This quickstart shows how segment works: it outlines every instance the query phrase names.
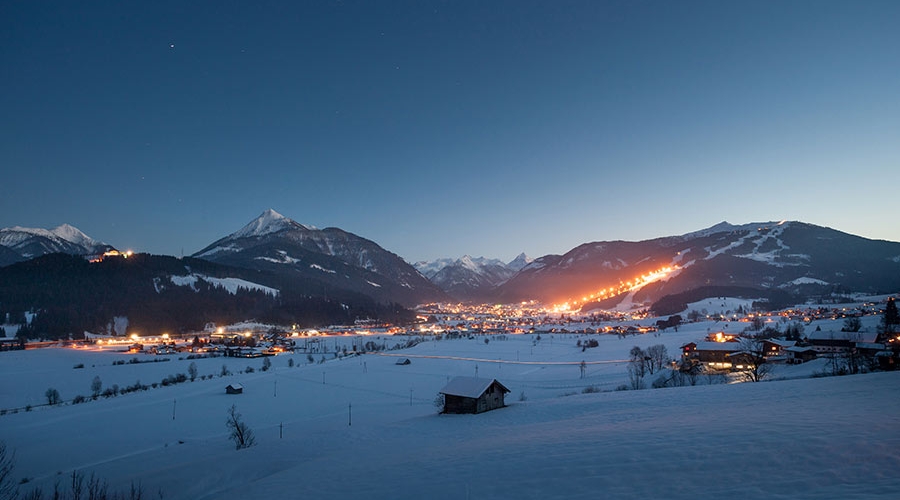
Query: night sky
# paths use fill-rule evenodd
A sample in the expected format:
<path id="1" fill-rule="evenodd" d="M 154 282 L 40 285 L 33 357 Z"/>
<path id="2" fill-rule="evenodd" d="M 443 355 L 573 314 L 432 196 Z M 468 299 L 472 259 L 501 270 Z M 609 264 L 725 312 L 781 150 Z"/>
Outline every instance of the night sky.
<path id="1" fill-rule="evenodd" d="M 565 252 L 582 243 L 601 240 L 639 240 L 697 230 L 725 220 L 734 223 L 788 219 L 823 225 L 870 238 L 900 240 L 900 1 L 585 1 L 400 1 L 322 2 L 7 1 L 0 4 L 0 226 L 52 227 L 66 222 L 118 248 L 174 255 L 189 254 L 236 230 L 269 207 L 304 224 L 339 227 L 375 241 L 410 261 L 469 254 L 510 260 L 522 250 L 533 256 Z"/>

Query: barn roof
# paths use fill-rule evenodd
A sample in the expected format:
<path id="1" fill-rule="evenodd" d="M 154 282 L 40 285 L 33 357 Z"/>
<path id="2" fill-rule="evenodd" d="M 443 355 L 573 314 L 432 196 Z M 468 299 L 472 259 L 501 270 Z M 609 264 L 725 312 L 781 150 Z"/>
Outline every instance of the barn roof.
<path id="1" fill-rule="evenodd" d="M 447 395 L 476 398 L 480 397 L 492 384 L 497 383 L 506 393 L 511 391 L 495 379 L 468 377 L 459 376 L 454 378 L 442 389 L 438 392 Z"/>
<path id="2" fill-rule="evenodd" d="M 706 341 L 704 342 L 698 342 L 696 348 L 697 351 L 715 351 L 734 352 L 744 350 L 740 342 L 716 342 Z"/>
<path id="3" fill-rule="evenodd" d="M 844 340 L 851 342 L 860 342 L 873 343 L 877 340 L 878 333 L 874 331 L 870 332 L 844 332 L 822 331 L 813 331 L 806 336 L 810 340 L 818 340 L 820 341 L 835 340 L 839 341 Z"/>

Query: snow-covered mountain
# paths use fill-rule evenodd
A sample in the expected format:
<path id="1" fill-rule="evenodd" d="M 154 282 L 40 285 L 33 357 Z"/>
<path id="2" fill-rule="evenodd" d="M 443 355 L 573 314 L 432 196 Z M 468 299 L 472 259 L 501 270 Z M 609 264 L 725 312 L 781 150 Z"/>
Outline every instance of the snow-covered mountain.
<path id="1" fill-rule="evenodd" d="M 238 267 L 283 273 L 318 285 L 323 296 L 340 289 L 371 296 L 380 302 L 396 302 L 409 306 L 424 302 L 446 299 L 445 294 L 400 257 L 382 248 L 374 242 L 337 228 L 320 229 L 294 221 L 270 209 L 237 231 L 213 243 L 195 254 L 194 257 Z"/>
<path id="2" fill-rule="evenodd" d="M 444 258 L 428 262 L 419 262 L 414 265 L 419 271 L 451 296 L 459 300 L 482 300 L 491 296 L 493 288 L 507 280 L 531 261 L 523 252 L 508 264 L 498 259 L 492 259 L 481 257 L 474 258 L 468 255 L 455 259 Z"/>
<path id="3" fill-rule="evenodd" d="M 8 265 L 16 262 L 28 260 L 36 257 L 53 253 L 63 253 L 75 255 L 97 255 L 114 248 L 109 245 L 91 238 L 78 229 L 68 224 L 63 224 L 51 230 L 36 228 L 15 227 L 0 229 L 0 266 Z"/>
<path id="4" fill-rule="evenodd" d="M 532 262 L 534 259 L 528 256 L 524 252 L 519 254 L 516 258 L 508 263 L 507 266 L 514 271 L 517 272 L 519 271 Z"/>
<path id="5" fill-rule="evenodd" d="M 831 229 L 800 222 L 781 221 L 735 225 L 724 222 L 706 229 L 682 235 L 637 242 L 614 241 L 585 243 L 562 255 L 548 255 L 535 260 L 497 288 L 493 299 L 506 302 L 533 299 L 559 303 L 566 302 L 582 307 L 587 303 L 610 307 L 627 300 L 635 304 L 651 305 L 668 296 L 687 294 L 702 288 L 713 295 L 722 294 L 727 286 L 732 294 L 741 293 L 737 288 L 761 298 L 779 296 L 802 300 L 808 296 L 852 292 L 894 292 L 900 289 L 900 243 L 866 239 Z"/>

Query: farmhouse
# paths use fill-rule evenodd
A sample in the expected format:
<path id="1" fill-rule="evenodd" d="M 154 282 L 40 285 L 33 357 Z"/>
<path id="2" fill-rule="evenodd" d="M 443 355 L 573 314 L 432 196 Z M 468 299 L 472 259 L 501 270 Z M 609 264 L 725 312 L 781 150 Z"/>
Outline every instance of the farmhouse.
<path id="1" fill-rule="evenodd" d="M 738 342 L 698 342 L 693 349 L 688 349 L 687 346 L 683 346 L 684 357 L 692 359 L 696 359 L 707 366 L 714 369 L 728 369 L 732 368 L 733 363 L 730 356 L 743 350 L 742 345 Z"/>
<path id="2" fill-rule="evenodd" d="M 467 413 L 480 413 L 505 406 L 504 395 L 511 391 L 495 379 L 467 377 L 455 377 L 439 392 L 444 395 L 444 406 L 443 413 L 452 413 L 456 414 Z"/>
<path id="3" fill-rule="evenodd" d="M 860 343 L 867 344 L 871 344 L 875 343 L 878 335 L 876 332 L 843 332 L 821 331 L 816 331 L 808 334 L 808 343 L 819 353 L 841 353 L 848 352 Z"/>
<path id="4" fill-rule="evenodd" d="M 763 351 L 766 358 L 772 358 L 787 357 L 788 353 L 788 349 L 796 345 L 796 341 L 791 341 L 776 339 L 765 339 L 763 342 Z"/>
<path id="5" fill-rule="evenodd" d="M 787 362 L 790 364 L 800 364 L 817 358 L 817 351 L 813 347 L 805 346 L 792 346 L 784 349 L 788 356 Z"/>

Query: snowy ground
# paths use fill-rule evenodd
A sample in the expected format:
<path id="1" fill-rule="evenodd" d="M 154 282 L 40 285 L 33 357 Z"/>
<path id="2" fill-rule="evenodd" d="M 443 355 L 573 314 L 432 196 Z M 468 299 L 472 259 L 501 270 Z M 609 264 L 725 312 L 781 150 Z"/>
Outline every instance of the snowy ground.
<path id="1" fill-rule="evenodd" d="M 598 498 L 692 498 L 702 494 L 799 498 L 895 498 L 900 482 L 900 373 L 886 373 L 834 378 L 805 378 L 824 367 L 821 362 L 778 367 L 773 377 L 791 379 L 757 384 L 700 385 L 682 388 L 581 394 L 587 385 L 610 391 L 626 382 L 624 361 L 631 347 L 664 343 L 673 357 L 681 346 L 725 325 L 699 322 L 673 331 L 621 339 L 610 335 L 525 335 L 425 342 L 406 350 L 388 352 L 411 358 L 411 365 L 396 365 L 397 356 L 368 355 L 327 361 L 307 365 L 306 353 L 271 357 L 274 369 L 261 373 L 262 359 L 215 358 L 195 360 L 201 374 L 215 377 L 76 405 L 41 407 L 0 416 L 0 438 L 17 451 L 15 477 L 29 479 L 24 486 L 49 488 L 75 470 L 105 476 L 117 490 L 139 481 L 146 492 L 166 498 Z M 106 386 L 156 383 L 170 374 L 187 373 L 190 360 L 118 365 L 112 362 L 136 356 L 66 348 L 0 353 L 0 409 L 42 404 L 47 387 L 56 388 L 64 400 L 90 393 L 91 380 L 98 375 Z M 511 389 L 507 408 L 475 416 L 438 415 L 432 400 L 451 376 L 477 374 L 496 378 Z M 226 436 L 225 412 L 233 403 L 257 436 L 257 446 L 237 452 Z M 245 385 L 244 395 L 227 396 L 223 387 L 233 381 Z M 596 337 L 601 346 L 582 352 L 576 341 Z M 329 345 L 351 343 L 353 338 L 328 338 Z M 224 363 L 234 375 L 218 377 Z M 578 365 L 582 360 L 588 365 L 583 379 Z M 397 339 L 369 337 L 393 345 Z M 236 373 L 248 366 L 256 369 L 255 373 Z M 823 329 L 840 327 L 823 321 Z"/>

